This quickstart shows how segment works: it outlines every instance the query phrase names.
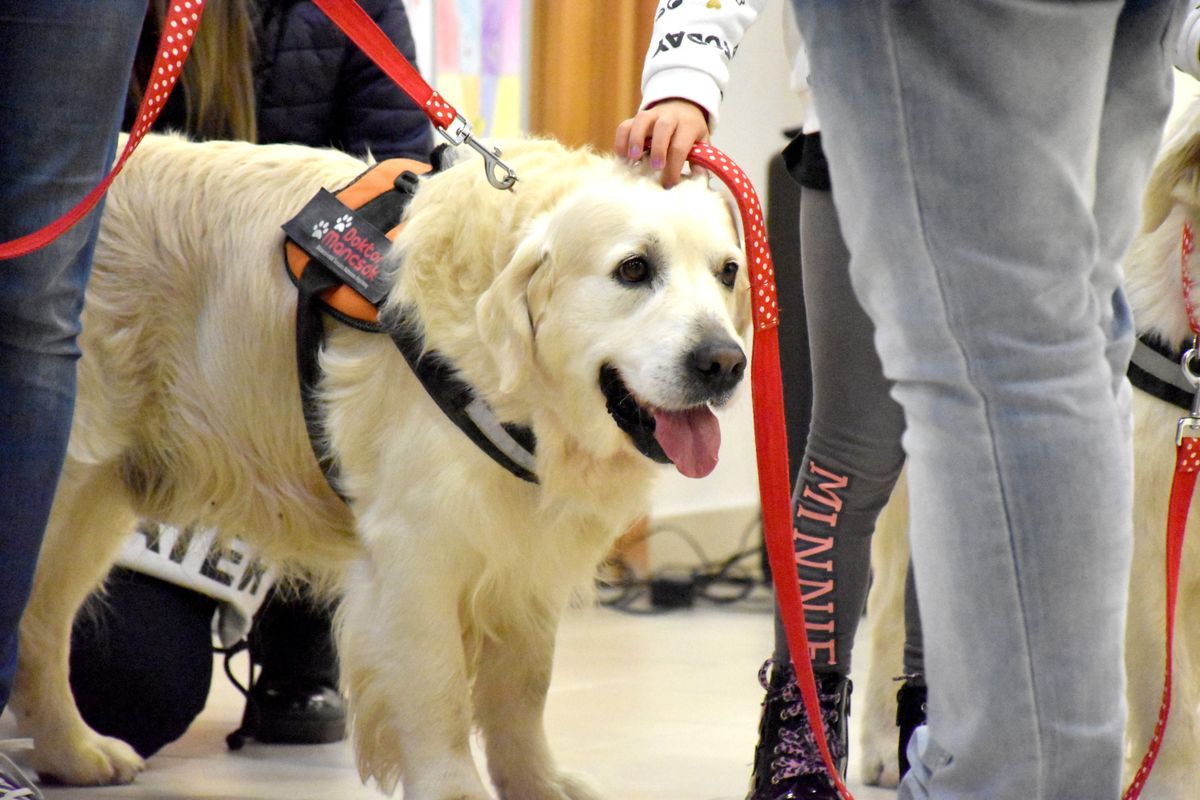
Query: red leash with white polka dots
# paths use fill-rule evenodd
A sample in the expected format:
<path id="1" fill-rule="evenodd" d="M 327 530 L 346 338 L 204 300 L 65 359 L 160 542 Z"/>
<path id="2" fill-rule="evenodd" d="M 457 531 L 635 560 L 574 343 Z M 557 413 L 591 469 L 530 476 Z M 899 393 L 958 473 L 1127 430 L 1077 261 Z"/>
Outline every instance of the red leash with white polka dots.
<path id="1" fill-rule="evenodd" d="M 206 0 L 174 0 L 168 7 L 147 90 L 138 109 L 135 122 L 123 150 L 111 170 L 99 184 L 63 216 L 38 230 L 14 240 L 0 243 L 0 260 L 24 256 L 48 244 L 75 224 L 94 208 L 159 115 L 178 79 L 191 48 Z M 501 160 L 499 151 L 482 145 L 472 134 L 468 121 L 426 83 L 419 73 L 399 52 L 368 14 L 353 0 L 314 0 L 315 4 L 362 49 L 419 105 L 438 131 L 454 144 L 467 144 L 483 155 L 488 181 L 500 189 L 509 189 L 517 179 L 515 172 Z"/>
<path id="2" fill-rule="evenodd" d="M 136 120 L 121 154 L 107 176 L 66 214 L 40 229 L 11 241 L 0 243 L 0 260 L 19 257 L 34 252 L 52 241 L 74 225 L 94 208 L 160 113 L 170 92 L 176 83 L 194 40 L 206 0 L 177 0 L 168 5 L 158 49 L 153 64 L 146 92 L 137 111 Z"/>
<path id="3" fill-rule="evenodd" d="M 1135 800 L 1139 798 L 1160 750 L 1171 706 L 1173 675 L 1173 650 L 1176 603 L 1188 513 L 1200 467 L 1200 374 L 1194 368 L 1200 360 L 1200 330 L 1192 297 L 1194 285 L 1189 268 L 1194 246 L 1193 232 L 1190 224 L 1185 222 L 1181 239 L 1180 260 L 1181 278 L 1186 315 L 1193 334 L 1193 345 L 1182 357 L 1182 369 L 1187 380 L 1197 389 L 1190 415 L 1179 420 L 1176 438 L 1177 451 L 1175 469 L 1170 494 L 1166 540 L 1166 557 L 1165 606 L 1166 620 L 1164 684 L 1160 709 L 1153 734 L 1138 770 L 1122 800 Z"/>
<path id="4" fill-rule="evenodd" d="M 747 176 L 735 162 L 708 143 L 696 143 L 689 154 L 689 162 L 705 168 L 722 180 L 735 197 L 741 217 L 750 277 L 754 334 L 751 381 L 756 452 L 765 541 L 779 609 L 783 620 L 796 677 L 804 703 L 806 715 L 829 776 L 843 800 L 853 800 L 831 756 L 823 724 L 817 690 L 808 653 L 802 596 L 795 567 L 795 550 L 778 334 L 779 317 L 772 257 L 766 239 L 765 223 L 759 199 Z"/>

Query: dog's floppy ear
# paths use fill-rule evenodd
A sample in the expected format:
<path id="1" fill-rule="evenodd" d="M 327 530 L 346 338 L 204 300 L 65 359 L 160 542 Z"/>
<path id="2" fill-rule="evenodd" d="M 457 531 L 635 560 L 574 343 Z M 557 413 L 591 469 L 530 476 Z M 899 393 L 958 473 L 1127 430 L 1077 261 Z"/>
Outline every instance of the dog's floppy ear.
<path id="1" fill-rule="evenodd" d="M 1188 107 L 1171 121 L 1146 187 L 1143 206 L 1143 231 L 1155 230 L 1162 224 L 1178 201 L 1177 189 L 1181 189 L 1186 197 L 1194 196 L 1200 183 L 1200 98 L 1192 100 Z"/>
<path id="2" fill-rule="evenodd" d="M 509 394 L 521 383 L 534 360 L 534 324 L 530 307 L 530 291 L 533 278 L 548 257 L 547 220 L 543 219 L 536 222 L 522 239 L 510 260 L 480 297 L 476 307 L 476 322 L 483 343 L 491 352 L 500 373 L 500 392 Z"/>
<path id="3" fill-rule="evenodd" d="M 1194 197 L 1200 182 L 1200 132 L 1187 140 L 1184 145 L 1168 152 L 1156 163 L 1148 183 L 1144 198 L 1143 219 L 1143 231 L 1156 230 L 1165 220 L 1179 199 L 1175 191 L 1180 188 L 1186 197 Z"/>

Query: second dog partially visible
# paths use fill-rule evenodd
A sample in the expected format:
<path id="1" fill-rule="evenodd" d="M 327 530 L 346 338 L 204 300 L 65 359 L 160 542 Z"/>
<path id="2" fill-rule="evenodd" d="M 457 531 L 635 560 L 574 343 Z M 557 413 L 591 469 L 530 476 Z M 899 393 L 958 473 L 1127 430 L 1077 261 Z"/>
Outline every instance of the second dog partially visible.
<path id="1" fill-rule="evenodd" d="M 1166 521 L 1175 459 L 1176 422 L 1188 411 L 1137 389 L 1133 392 L 1134 494 L 1134 544 L 1126 641 L 1128 717 L 1125 774 L 1126 785 L 1132 779 L 1152 737 L 1157 720 L 1164 674 Z M 1125 260 L 1126 288 L 1139 336 L 1178 351 L 1190 346 L 1191 336 L 1184 300 L 1184 275 L 1200 286 L 1200 258 L 1190 257 L 1181 272 L 1182 240 L 1185 223 L 1200 232 L 1200 100 L 1194 100 L 1174 121 L 1147 187 L 1143 226 Z M 875 578 L 863 635 L 869 636 L 873 650 L 863 699 L 858 703 L 864 718 L 863 739 L 858 761 L 861 779 L 868 784 L 894 786 L 897 780 L 894 676 L 899 675 L 903 634 L 903 583 L 908 551 L 906 542 L 907 508 L 901 485 L 877 524 L 872 559 Z M 1189 515 L 1177 598 L 1172 709 L 1159 755 L 1141 796 L 1154 800 L 1191 800 L 1200 777 L 1200 567 L 1200 502 L 1194 500 Z M 1164 359 L 1160 369 L 1168 379 L 1179 373 L 1178 360 Z M 1200 308 L 1200 290 L 1192 289 L 1191 302 Z"/>

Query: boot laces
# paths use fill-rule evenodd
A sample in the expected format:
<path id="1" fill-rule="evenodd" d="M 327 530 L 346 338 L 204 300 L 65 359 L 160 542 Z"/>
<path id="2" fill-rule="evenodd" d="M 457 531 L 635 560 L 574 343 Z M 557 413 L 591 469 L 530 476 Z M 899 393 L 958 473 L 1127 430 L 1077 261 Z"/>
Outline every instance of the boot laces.
<path id="1" fill-rule="evenodd" d="M 771 781 L 774 785 L 801 775 L 825 775 L 826 769 L 814 733 L 808 722 L 802 695 L 791 666 L 769 659 L 759 671 L 759 680 L 764 689 L 780 698 L 785 703 L 779 713 L 778 741 L 773 750 L 775 757 L 771 762 Z M 818 680 L 817 686 L 821 709 L 821 716 L 831 757 L 836 762 L 844 756 L 844 744 L 837 734 L 839 719 L 839 692 L 823 690 L 822 682 Z M 771 687 L 768 675 L 772 669 L 783 670 L 786 680 L 782 687 Z"/>
<path id="2" fill-rule="evenodd" d="M 31 783 L 16 765 L 2 753 L 0 753 L 0 800 L 40 800 L 41 794 L 32 787 Z"/>

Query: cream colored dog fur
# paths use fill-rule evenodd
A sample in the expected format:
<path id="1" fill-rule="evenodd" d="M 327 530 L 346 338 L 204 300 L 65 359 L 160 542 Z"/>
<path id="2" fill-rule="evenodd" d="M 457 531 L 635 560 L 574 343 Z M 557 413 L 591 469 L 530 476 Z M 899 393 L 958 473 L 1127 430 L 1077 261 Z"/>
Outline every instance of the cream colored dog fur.
<path id="1" fill-rule="evenodd" d="M 402 784 L 406 800 L 482 800 L 489 795 L 472 761 L 469 739 L 473 725 L 482 733 L 492 785 L 510 800 L 580 800 L 594 795 L 553 764 L 541 722 L 558 615 L 618 534 L 645 509 L 657 467 L 612 420 L 597 381 L 601 364 L 615 366 L 632 395 L 647 409 L 686 409 L 703 416 L 729 393 L 696 389 L 688 362 L 706 339 L 738 343 L 748 324 L 748 281 L 731 214 L 723 200 L 696 180 L 666 191 L 650 175 L 608 158 L 542 141 L 512 142 L 503 151 L 522 179 L 510 193 L 488 187 L 480 160 L 466 159 L 422 183 L 390 257 L 394 282 L 384 317 L 404 308 L 421 324 L 427 348 L 446 356 L 504 420 L 531 426 L 537 437 L 537 486 L 511 476 L 475 447 L 434 405 L 388 337 L 328 323 L 320 397 L 330 446 L 337 459 L 348 507 L 331 492 L 310 450 L 299 402 L 292 332 L 296 292 L 282 270 L 280 229 L 320 187 L 342 187 L 366 167 L 361 161 L 332 151 L 149 137 L 111 189 L 87 300 L 78 404 L 66 465 L 23 628 L 14 709 L 35 742 L 35 768 L 75 785 L 128 782 L 144 765 L 128 745 L 91 731 L 77 713 L 66 679 L 69 635 L 74 612 L 103 577 L 136 516 L 210 525 L 262 547 L 267 557 L 344 591 L 338 638 L 360 772 L 389 791 Z"/>
<path id="2" fill-rule="evenodd" d="M 1158 716 L 1164 673 L 1165 633 L 1165 536 L 1170 487 L 1173 478 L 1176 424 L 1186 411 L 1135 389 L 1133 395 L 1134 485 L 1134 544 L 1126 641 L 1128 721 L 1126 733 L 1125 786 L 1131 781 L 1152 736 Z M 1142 228 L 1125 259 L 1126 289 L 1139 334 L 1152 332 L 1175 347 L 1191 336 L 1183 300 L 1180 261 L 1182 227 L 1186 220 L 1200 232 L 1200 102 L 1197 98 L 1176 115 L 1146 190 Z M 861 780 L 869 784 L 896 785 L 895 675 L 899 675 L 903 637 L 903 590 L 906 549 L 907 502 L 900 490 L 881 517 L 873 545 L 872 563 L 876 577 L 864 632 L 873 647 L 863 702 L 863 740 L 858 760 Z M 1159 755 L 1141 796 L 1147 800 L 1192 800 L 1200 783 L 1200 522 L 1199 497 L 1191 505 L 1177 601 L 1172 708 Z M 1195 285 L 1200 285 L 1200 256 L 1192 256 L 1190 274 Z M 1200 308 L 1200 291 L 1193 291 L 1192 301 Z"/>

